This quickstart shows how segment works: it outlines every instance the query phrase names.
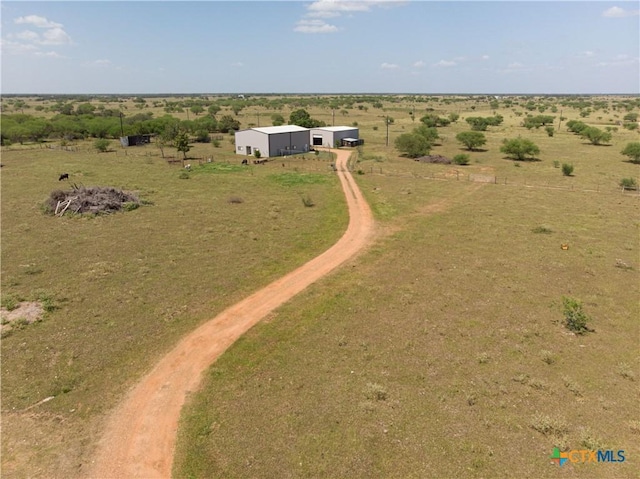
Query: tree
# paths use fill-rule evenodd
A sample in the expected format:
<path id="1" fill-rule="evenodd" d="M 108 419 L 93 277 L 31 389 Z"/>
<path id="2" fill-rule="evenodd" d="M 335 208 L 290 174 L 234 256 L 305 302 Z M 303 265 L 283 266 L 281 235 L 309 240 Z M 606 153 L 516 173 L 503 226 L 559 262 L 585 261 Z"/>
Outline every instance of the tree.
<path id="1" fill-rule="evenodd" d="M 406 133 L 397 137 L 395 141 L 395 147 L 409 158 L 416 158 L 427 155 L 431 149 L 432 145 L 425 136 L 414 132 L 415 133 Z"/>
<path id="2" fill-rule="evenodd" d="M 500 149 L 500 151 L 517 160 L 525 160 L 529 157 L 534 160 L 535 156 L 540 153 L 540 148 L 530 140 L 521 138 L 517 138 L 513 139 L 503 139 L 503 145 Z"/>
<path id="3" fill-rule="evenodd" d="M 598 145 L 609 142 L 612 136 L 610 132 L 603 131 L 595 127 L 586 127 L 580 132 L 580 136 L 587 139 L 594 145 Z"/>
<path id="4" fill-rule="evenodd" d="M 218 121 L 218 128 L 221 133 L 226 133 L 232 130 L 239 130 L 240 126 L 240 122 L 231 116 L 229 115 L 225 115 Z"/>
<path id="5" fill-rule="evenodd" d="M 197 116 L 204 111 L 204 109 L 201 105 L 197 104 L 196 104 L 192 106 L 191 105 L 190 111 L 196 115 Z"/>
<path id="6" fill-rule="evenodd" d="M 440 117 L 435 114 L 427 114 L 420 119 L 421 122 L 428 127 L 439 127 L 448 126 L 451 122 L 450 118 Z"/>
<path id="7" fill-rule="evenodd" d="M 300 126 L 306 128 L 312 128 L 322 126 L 324 125 L 324 123 L 314 119 L 312 119 L 307 111 L 303 109 L 299 109 L 294 111 L 290 114 L 289 124 L 294 125 Z"/>
<path id="8" fill-rule="evenodd" d="M 188 134 L 184 131 L 180 131 L 177 135 L 174 140 L 174 146 L 179 152 L 183 152 L 183 156 L 186 160 L 186 153 L 190 150 Z"/>
<path id="9" fill-rule="evenodd" d="M 440 138 L 435 127 L 428 127 L 424 125 L 420 125 L 420 126 L 415 128 L 412 132 L 422 136 L 432 145 Z"/>
<path id="10" fill-rule="evenodd" d="M 626 146 L 621 152 L 621 154 L 629 157 L 629 161 L 633 163 L 640 163 L 640 142 L 629 142 Z"/>
<path id="11" fill-rule="evenodd" d="M 477 131 L 486 131 L 487 127 L 488 127 L 488 123 L 485 118 L 481 117 L 468 117 L 465 121 L 471 126 L 472 130 Z"/>
<path id="12" fill-rule="evenodd" d="M 275 126 L 279 126 L 284 125 L 285 121 L 284 117 L 281 114 L 275 113 L 271 115 L 272 125 Z"/>
<path id="13" fill-rule="evenodd" d="M 472 151 L 484 145 L 487 141 L 485 136 L 482 132 L 476 131 L 465 131 L 467 132 L 462 132 L 456 135 L 456 139 L 470 150 Z"/>

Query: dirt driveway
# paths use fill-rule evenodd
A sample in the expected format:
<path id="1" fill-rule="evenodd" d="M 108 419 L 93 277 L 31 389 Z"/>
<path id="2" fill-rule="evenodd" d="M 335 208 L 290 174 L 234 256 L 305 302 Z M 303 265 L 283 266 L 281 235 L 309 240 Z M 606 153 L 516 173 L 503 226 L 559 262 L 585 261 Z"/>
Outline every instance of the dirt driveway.
<path id="1" fill-rule="evenodd" d="M 178 421 L 187 393 L 198 388 L 202 374 L 220 355 L 244 333 L 272 311 L 358 253 L 372 239 L 373 221 L 371 211 L 347 168 L 350 151 L 335 150 L 337 154 L 336 168 L 346 197 L 350 219 L 347 230 L 337 243 L 316 258 L 229 308 L 181 340 L 128 394 L 120 405 L 113 411 L 98 447 L 95 459 L 89 472 L 90 478 L 170 478 Z"/>

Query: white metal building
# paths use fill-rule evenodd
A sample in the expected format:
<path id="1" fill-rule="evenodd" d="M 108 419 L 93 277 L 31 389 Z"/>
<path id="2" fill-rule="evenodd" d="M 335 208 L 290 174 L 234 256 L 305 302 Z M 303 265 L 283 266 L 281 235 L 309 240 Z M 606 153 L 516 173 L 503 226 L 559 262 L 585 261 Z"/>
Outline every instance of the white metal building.
<path id="1" fill-rule="evenodd" d="M 340 146 L 343 139 L 359 139 L 359 129 L 355 127 L 339 126 L 333 126 L 329 127 L 321 127 L 310 129 L 311 141 L 312 146 L 319 146 L 333 148 L 336 146 L 337 141 Z"/>
<path id="2" fill-rule="evenodd" d="M 256 150 L 259 150 L 261 157 L 274 157 L 300 153 L 308 152 L 310 148 L 310 136 L 309 129 L 294 125 L 281 125 L 283 126 L 260 127 L 239 131 L 235 133 L 235 140 L 236 154 L 253 156 Z"/>

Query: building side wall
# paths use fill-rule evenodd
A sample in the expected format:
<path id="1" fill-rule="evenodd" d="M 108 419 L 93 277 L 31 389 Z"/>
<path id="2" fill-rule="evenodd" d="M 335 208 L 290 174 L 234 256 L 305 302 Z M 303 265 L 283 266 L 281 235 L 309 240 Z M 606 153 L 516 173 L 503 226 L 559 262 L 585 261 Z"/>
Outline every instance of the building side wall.
<path id="1" fill-rule="evenodd" d="M 342 141 L 342 139 L 346 138 L 350 138 L 359 139 L 359 130 L 356 128 L 357 129 L 334 132 L 333 140 L 334 142 L 331 146 L 335 146 L 335 141 Z"/>
<path id="2" fill-rule="evenodd" d="M 311 144 L 313 144 L 313 138 L 318 136 L 322 136 L 322 147 L 333 147 L 333 138 L 334 134 L 333 132 L 319 129 L 311 129 Z"/>
<path id="3" fill-rule="evenodd" d="M 333 131 L 320 128 L 311 129 L 310 134 L 311 144 L 313 144 L 313 136 L 322 136 L 322 146 L 331 148 L 335 147 L 335 142 L 340 141 L 344 138 L 353 138 L 358 139 L 359 129 L 357 128 L 341 131 Z"/>
<path id="4" fill-rule="evenodd" d="M 235 150 L 236 154 L 253 156 L 256 149 L 260 150 L 262 157 L 271 156 L 269 153 L 269 135 L 253 130 L 245 130 L 235 133 Z M 251 152 L 247 153 L 247 147 L 251 147 Z"/>
<path id="5" fill-rule="evenodd" d="M 268 149 L 270 157 L 278 156 L 282 155 L 282 151 L 299 152 L 305 152 L 309 151 L 310 138 L 309 131 L 301 131 L 297 132 L 289 132 L 269 135 L 269 147 Z"/>

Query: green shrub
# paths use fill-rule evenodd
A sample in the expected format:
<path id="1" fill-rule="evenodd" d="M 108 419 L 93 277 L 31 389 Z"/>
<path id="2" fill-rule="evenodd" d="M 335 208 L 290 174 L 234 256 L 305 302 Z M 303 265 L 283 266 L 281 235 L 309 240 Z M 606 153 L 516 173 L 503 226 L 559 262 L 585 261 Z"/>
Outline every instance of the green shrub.
<path id="1" fill-rule="evenodd" d="M 560 166 L 560 162 L 558 160 L 554 160 L 553 163 L 554 168 L 559 168 Z"/>
<path id="2" fill-rule="evenodd" d="M 592 331 L 586 326 L 590 319 L 583 310 L 581 302 L 575 299 L 567 297 L 563 297 L 563 311 L 565 319 L 565 326 L 571 331 L 579 335 Z"/>
<path id="3" fill-rule="evenodd" d="M 619 184 L 623 189 L 628 190 L 634 190 L 637 188 L 637 184 L 635 179 L 631 177 L 629 178 L 624 178 L 620 180 Z"/>
<path id="4" fill-rule="evenodd" d="M 101 138 L 96 140 L 95 139 L 94 146 L 99 152 L 106 152 L 109 150 L 110 142 L 108 139 Z"/>
<path id="5" fill-rule="evenodd" d="M 14 295 L 10 294 L 6 294 L 8 295 L 3 295 L 1 300 L 0 301 L 0 305 L 8 311 L 12 311 L 19 307 L 20 302 L 19 298 Z"/>
<path id="6" fill-rule="evenodd" d="M 574 166 L 572 164 L 564 163 L 562 165 L 562 172 L 564 176 L 572 176 L 574 170 Z"/>
<path id="7" fill-rule="evenodd" d="M 467 165 L 469 164 L 470 158 L 468 154 L 458 154 L 454 156 L 453 161 L 455 164 L 460 165 Z"/>
<path id="8" fill-rule="evenodd" d="M 306 207 L 311 207 L 315 206 L 315 204 L 311 198 L 307 195 L 303 195 L 301 199 L 302 199 L 303 205 Z"/>

